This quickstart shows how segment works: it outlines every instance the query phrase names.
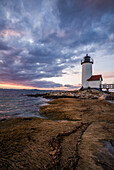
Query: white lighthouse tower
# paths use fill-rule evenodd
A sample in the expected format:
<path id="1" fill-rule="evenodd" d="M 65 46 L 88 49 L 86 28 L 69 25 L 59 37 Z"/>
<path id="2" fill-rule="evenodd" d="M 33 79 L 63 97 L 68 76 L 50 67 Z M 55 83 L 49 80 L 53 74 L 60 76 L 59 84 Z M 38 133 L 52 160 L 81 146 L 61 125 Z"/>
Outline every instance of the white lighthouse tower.
<path id="1" fill-rule="evenodd" d="M 92 68 L 93 60 L 90 56 L 89 57 L 87 53 L 86 56 L 81 60 L 82 70 L 82 87 L 84 88 L 88 88 L 89 86 L 89 82 L 87 81 L 92 75 Z"/>

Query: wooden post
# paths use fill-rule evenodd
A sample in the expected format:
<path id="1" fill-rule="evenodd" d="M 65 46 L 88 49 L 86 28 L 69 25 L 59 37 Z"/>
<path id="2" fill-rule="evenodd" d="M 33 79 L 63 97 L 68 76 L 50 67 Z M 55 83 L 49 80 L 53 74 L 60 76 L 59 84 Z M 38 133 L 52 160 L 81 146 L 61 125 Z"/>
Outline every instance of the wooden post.
<path id="1" fill-rule="evenodd" d="M 102 92 L 102 87 L 100 83 L 100 89 Z"/>
<path id="2" fill-rule="evenodd" d="M 106 88 L 107 92 L 108 94 L 109 92 L 109 88 Z"/>

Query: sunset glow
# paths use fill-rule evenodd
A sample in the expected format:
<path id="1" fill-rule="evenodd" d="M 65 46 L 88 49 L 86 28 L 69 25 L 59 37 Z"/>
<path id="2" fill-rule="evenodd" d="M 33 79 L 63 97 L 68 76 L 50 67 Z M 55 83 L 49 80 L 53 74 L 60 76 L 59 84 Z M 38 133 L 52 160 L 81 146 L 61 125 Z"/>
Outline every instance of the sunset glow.
<path id="1" fill-rule="evenodd" d="M 30 86 L 26 86 L 14 84 L 0 84 L 0 88 L 7 89 L 31 89 L 44 90 L 52 90 L 52 88 L 39 88 Z M 79 86 L 75 87 L 77 86 L 72 87 L 74 86 L 70 87 L 68 87 L 62 86 L 64 87 L 60 87 L 56 88 L 58 87 L 53 88 L 53 90 L 75 90 L 75 89 L 80 87 L 81 86 L 77 87 Z"/>
<path id="2" fill-rule="evenodd" d="M 93 0 L 64 0 L 66 1 L 58 0 L 28 0 L 30 1 L 23 0 L 19 1 L 13 0 L 8 1 L 6 0 L 1 0 L 0 3 L 0 88 L 38 89 L 75 89 L 81 87 L 81 60 L 87 53 L 94 59 L 93 70 L 93 74 L 102 74 L 103 78 L 103 83 L 114 83 L 114 45 L 114 24 L 113 20 L 114 16 L 114 0 Z"/>
<path id="3" fill-rule="evenodd" d="M 36 87 L 25 86 L 14 84 L 0 84 L 0 88 L 13 89 L 34 89 Z"/>

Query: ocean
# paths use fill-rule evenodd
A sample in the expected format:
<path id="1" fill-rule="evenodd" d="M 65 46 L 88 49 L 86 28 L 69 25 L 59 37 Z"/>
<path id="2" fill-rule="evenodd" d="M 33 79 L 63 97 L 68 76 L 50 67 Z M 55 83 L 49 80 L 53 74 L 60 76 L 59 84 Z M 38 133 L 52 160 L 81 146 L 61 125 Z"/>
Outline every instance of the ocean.
<path id="1" fill-rule="evenodd" d="M 4 119 L 18 117 L 36 117 L 43 118 L 40 114 L 39 110 L 41 106 L 49 104 L 46 102 L 50 101 L 50 99 L 46 99 L 42 97 L 30 97 L 26 96 L 26 94 L 30 94 L 43 93 L 49 92 L 50 91 L 36 90 L 24 90 L 6 89 L 0 89 L 0 119 Z"/>

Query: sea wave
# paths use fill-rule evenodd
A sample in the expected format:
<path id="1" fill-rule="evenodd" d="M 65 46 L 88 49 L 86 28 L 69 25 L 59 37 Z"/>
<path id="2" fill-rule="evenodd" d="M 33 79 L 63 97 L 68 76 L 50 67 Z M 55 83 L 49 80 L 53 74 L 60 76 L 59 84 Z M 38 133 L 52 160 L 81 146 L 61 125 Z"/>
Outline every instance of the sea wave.
<path id="1" fill-rule="evenodd" d="M 47 92 L 47 91 L 29 90 L 20 90 L 4 89 L 0 89 L 0 119 L 4 119 L 16 117 L 36 117 L 43 118 L 40 114 L 40 107 L 47 104 L 49 100 L 41 97 L 29 97 L 24 95 L 28 94 L 43 93 Z"/>

